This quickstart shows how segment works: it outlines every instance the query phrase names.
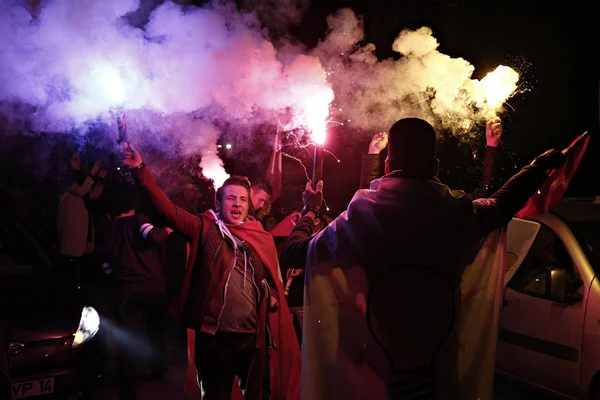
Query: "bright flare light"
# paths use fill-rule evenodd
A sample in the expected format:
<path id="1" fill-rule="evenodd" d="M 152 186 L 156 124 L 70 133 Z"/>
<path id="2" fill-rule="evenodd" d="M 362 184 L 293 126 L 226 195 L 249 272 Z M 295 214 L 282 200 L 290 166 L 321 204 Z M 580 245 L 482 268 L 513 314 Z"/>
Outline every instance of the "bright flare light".
<path id="1" fill-rule="evenodd" d="M 311 132 L 311 138 L 313 142 L 319 145 L 324 145 L 326 138 L 327 121 L 329 113 L 329 106 L 334 97 L 333 92 L 329 87 L 325 88 L 329 90 L 323 90 L 318 92 L 308 100 L 304 107 L 304 118 L 306 126 Z"/>
<path id="2" fill-rule="evenodd" d="M 213 181 L 213 185 L 215 190 L 222 186 L 225 180 L 231 176 L 224 170 L 223 162 L 218 156 L 216 147 L 207 149 L 203 152 L 201 157 L 201 161 L 199 165 L 202 169 L 202 173 L 204 177 Z"/>
<path id="3" fill-rule="evenodd" d="M 106 64 L 95 67 L 90 72 L 89 80 L 93 83 L 94 89 L 101 98 L 109 104 L 118 105 L 122 104 L 126 99 L 126 93 L 125 86 L 117 69 L 110 65 Z"/>
<path id="4" fill-rule="evenodd" d="M 517 83 L 519 79 L 519 74 L 514 70 L 512 68 L 500 65 L 493 71 L 489 73 L 482 79 L 480 83 L 484 93 L 485 99 L 489 107 L 494 108 L 498 107 L 510 97 L 513 95 L 517 88 Z"/>

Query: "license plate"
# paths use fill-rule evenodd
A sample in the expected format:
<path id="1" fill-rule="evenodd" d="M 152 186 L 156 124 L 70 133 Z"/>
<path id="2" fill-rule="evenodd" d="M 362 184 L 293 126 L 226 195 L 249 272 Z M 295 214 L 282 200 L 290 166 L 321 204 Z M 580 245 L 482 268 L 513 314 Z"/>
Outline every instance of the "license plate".
<path id="1" fill-rule="evenodd" d="M 49 378 L 45 378 L 34 380 L 19 382 L 14 382 L 12 385 L 12 390 L 14 399 L 20 399 L 29 397 L 49 394 L 54 392 L 54 385 L 55 377 L 51 377 Z"/>

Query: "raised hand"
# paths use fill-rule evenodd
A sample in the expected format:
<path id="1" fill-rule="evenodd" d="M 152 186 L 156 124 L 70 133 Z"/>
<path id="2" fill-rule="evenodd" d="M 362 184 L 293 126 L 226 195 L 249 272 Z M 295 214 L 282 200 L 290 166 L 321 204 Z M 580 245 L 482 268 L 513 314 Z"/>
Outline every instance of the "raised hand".
<path id="1" fill-rule="evenodd" d="M 143 161 L 141 155 L 133 147 L 129 142 L 124 142 L 120 150 L 124 165 L 128 167 L 133 169 L 137 168 L 141 165 Z"/>
<path id="2" fill-rule="evenodd" d="M 78 152 L 74 152 L 71 158 L 70 164 L 72 169 L 76 170 L 80 170 L 81 166 L 81 163 L 80 158 Z"/>
<path id="3" fill-rule="evenodd" d="M 497 147 L 502 137 L 503 131 L 501 121 L 498 117 L 487 122 L 486 127 L 486 143 L 488 147 Z"/>
<path id="4" fill-rule="evenodd" d="M 387 146 L 388 142 L 388 134 L 385 132 L 379 132 L 374 135 L 369 145 L 368 155 L 369 154 L 378 154 Z"/>
<path id="5" fill-rule="evenodd" d="M 90 169 L 90 173 L 92 176 L 96 176 L 100 170 L 101 168 L 102 163 L 101 162 L 99 159 L 96 159 Z"/>
<path id="6" fill-rule="evenodd" d="M 318 181 L 316 186 L 316 190 L 313 186 L 313 184 L 310 180 L 309 182 L 307 182 L 305 190 L 302 195 L 304 204 L 306 208 L 312 208 L 319 209 L 323 201 L 323 181 Z"/>

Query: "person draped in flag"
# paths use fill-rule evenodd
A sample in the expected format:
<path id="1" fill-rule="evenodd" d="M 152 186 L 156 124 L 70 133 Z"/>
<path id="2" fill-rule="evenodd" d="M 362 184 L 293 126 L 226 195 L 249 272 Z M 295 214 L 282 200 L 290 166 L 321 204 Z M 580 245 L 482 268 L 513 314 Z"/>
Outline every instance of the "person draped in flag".
<path id="1" fill-rule="evenodd" d="M 234 175 L 226 180 L 216 193 L 216 211 L 210 210 L 197 217 L 174 205 L 160 188 L 143 162 L 141 155 L 127 144 L 122 147 L 124 163 L 130 168 L 135 179 L 148 195 L 151 202 L 170 227 L 184 236 L 190 243 L 188 261 L 176 310 L 187 327 L 195 331 L 195 362 L 204 399 L 231 399 L 234 379 L 236 375 L 246 399 L 299 399 L 299 348 L 288 307 L 283 297 L 283 285 L 273 238 L 263 228 L 260 222 L 248 217 L 250 202 L 250 181 L 245 177 Z"/>
<path id="2" fill-rule="evenodd" d="M 476 256 L 486 236 L 507 224 L 546 179 L 549 170 L 562 166 L 566 157 L 559 151 L 549 150 L 521 170 L 490 197 L 473 200 L 465 192 L 451 189 L 436 178 L 439 165 L 435 152 L 436 132 L 428 122 L 417 118 L 405 118 L 396 122 L 389 131 L 384 176 L 371 182 L 370 189 L 357 191 L 346 210 L 313 238 L 313 225 L 323 201 L 323 181 L 307 183 L 303 196 L 303 215 L 289 236 L 284 253 L 285 261 L 296 268 L 306 268 L 301 386 L 303 399 L 323 400 L 374 398 L 457 399 L 459 391 L 457 373 L 458 347 L 456 318 L 460 313 L 460 284 L 464 269 Z"/>

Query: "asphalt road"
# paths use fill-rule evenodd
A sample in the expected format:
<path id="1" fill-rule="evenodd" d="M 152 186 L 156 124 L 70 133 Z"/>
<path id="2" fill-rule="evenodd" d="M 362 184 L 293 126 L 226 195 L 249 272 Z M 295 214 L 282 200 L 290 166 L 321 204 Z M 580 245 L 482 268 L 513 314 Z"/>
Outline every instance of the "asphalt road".
<path id="1" fill-rule="evenodd" d="M 186 366 L 186 345 L 182 335 L 176 335 L 173 329 L 169 334 L 168 353 L 168 371 L 163 382 L 139 381 L 138 392 L 140 400 L 189 400 L 195 398 L 185 394 L 183 390 L 183 383 Z M 494 393 L 494 400 L 557 400 L 556 397 L 539 393 L 527 388 L 520 384 L 509 380 L 501 376 L 497 376 Z M 116 382 L 116 375 L 114 359 L 109 359 L 109 365 L 113 366 L 108 369 L 105 375 L 104 387 L 94 395 L 93 400 L 117 400 L 119 396 L 118 386 Z"/>

